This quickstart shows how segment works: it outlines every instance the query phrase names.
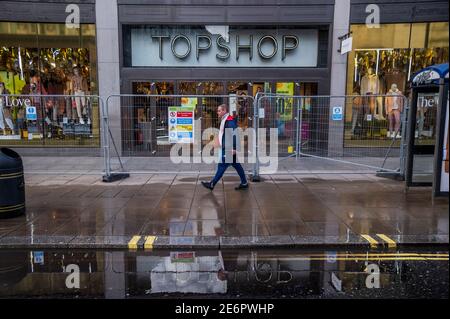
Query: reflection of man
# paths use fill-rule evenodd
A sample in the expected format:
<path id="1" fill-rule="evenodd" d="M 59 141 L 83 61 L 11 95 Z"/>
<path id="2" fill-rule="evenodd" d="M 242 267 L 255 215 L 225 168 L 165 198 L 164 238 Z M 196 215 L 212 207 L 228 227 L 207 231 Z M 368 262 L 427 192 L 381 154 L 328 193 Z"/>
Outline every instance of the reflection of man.
<path id="1" fill-rule="evenodd" d="M 242 165 L 236 161 L 236 136 L 234 133 L 237 126 L 236 120 L 228 113 L 228 107 L 226 104 L 218 105 L 217 112 L 218 118 L 221 120 L 218 143 L 221 151 L 217 171 L 212 181 L 208 182 L 202 180 L 202 185 L 206 188 L 212 190 L 222 177 L 226 170 L 231 165 L 236 170 L 241 180 L 240 185 L 235 188 L 236 190 L 247 189 L 248 187 L 248 183 Z M 232 142 L 226 140 L 226 129 L 233 131 Z M 229 147 L 232 147 L 231 154 L 226 154 L 230 151 Z"/>

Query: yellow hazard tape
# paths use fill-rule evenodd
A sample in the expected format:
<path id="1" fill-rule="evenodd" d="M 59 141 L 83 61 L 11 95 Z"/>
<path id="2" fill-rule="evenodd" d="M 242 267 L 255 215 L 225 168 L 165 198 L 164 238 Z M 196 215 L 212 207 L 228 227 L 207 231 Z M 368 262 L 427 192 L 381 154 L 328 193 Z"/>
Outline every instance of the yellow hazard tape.
<path id="1" fill-rule="evenodd" d="M 370 247 L 372 248 L 376 248 L 378 244 L 378 241 L 373 238 L 372 236 L 365 234 L 361 234 L 361 238 L 362 237 L 370 243 Z"/>
<path id="2" fill-rule="evenodd" d="M 141 236 L 133 236 L 131 240 L 129 241 L 128 246 L 129 249 L 137 249 L 137 244 L 141 238 Z"/>
<path id="3" fill-rule="evenodd" d="M 376 234 L 376 236 L 377 236 L 383 240 L 388 243 L 388 248 L 395 248 L 397 246 L 396 242 L 386 235 L 382 234 Z"/>
<path id="4" fill-rule="evenodd" d="M 155 236 L 146 236 L 145 238 L 144 249 L 153 249 L 153 244 L 155 241 L 157 237 Z"/>

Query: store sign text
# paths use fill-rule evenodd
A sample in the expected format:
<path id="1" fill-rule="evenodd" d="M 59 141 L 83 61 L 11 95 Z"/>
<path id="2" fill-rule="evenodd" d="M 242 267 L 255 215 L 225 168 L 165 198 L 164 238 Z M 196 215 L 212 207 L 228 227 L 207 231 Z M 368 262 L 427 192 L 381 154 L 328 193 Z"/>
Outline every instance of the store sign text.
<path id="1" fill-rule="evenodd" d="M 183 32 L 175 28 L 161 28 L 155 27 L 144 29 L 132 29 L 131 34 L 131 65 L 138 67 L 144 66 L 167 67 L 194 66 L 209 67 L 316 67 L 318 52 L 318 30 L 309 29 L 255 30 L 238 29 L 229 33 L 228 43 L 222 35 L 208 33 L 201 29 L 188 29 Z"/>
<path id="2" fill-rule="evenodd" d="M 166 42 L 170 42 L 170 48 L 173 55 L 179 59 L 185 59 L 192 53 L 192 45 L 191 41 L 187 36 L 180 34 L 173 36 L 152 36 L 152 40 L 158 43 L 159 49 L 159 58 L 163 61 L 163 48 Z M 260 37 L 257 43 L 257 51 L 260 57 L 264 59 L 271 59 L 278 53 L 279 47 L 278 41 L 273 35 L 266 35 L 261 37 Z M 250 61 L 253 57 L 254 45 L 254 36 L 250 35 L 248 42 L 242 43 L 238 34 L 235 39 L 236 40 L 235 49 L 236 47 L 235 57 L 238 61 L 241 52 L 244 51 L 248 52 Z M 196 35 L 195 48 L 196 59 L 198 60 L 202 51 L 206 51 L 211 49 L 213 41 L 211 35 Z M 289 51 L 297 49 L 299 41 L 298 37 L 294 35 L 283 35 L 281 49 L 282 55 L 281 57 L 283 61 Z M 231 57 L 231 48 L 222 36 L 218 36 L 215 41 L 217 48 L 220 52 L 216 54 L 216 59 L 226 60 Z M 185 42 L 186 48 L 184 52 L 177 52 L 177 42 Z M 265 41 L 271 45 L 271 49 L 268 53 L 263 52 L 262 47 Z"/>
<path id="3" fill-rule="evenodd" d="M 17 98 L 9 99 L 9 97 L 7 96 L 5 97 L 6 107 L 27 107 L 31 106 L 31 100 L 29 99 L 23 99 Z"/>

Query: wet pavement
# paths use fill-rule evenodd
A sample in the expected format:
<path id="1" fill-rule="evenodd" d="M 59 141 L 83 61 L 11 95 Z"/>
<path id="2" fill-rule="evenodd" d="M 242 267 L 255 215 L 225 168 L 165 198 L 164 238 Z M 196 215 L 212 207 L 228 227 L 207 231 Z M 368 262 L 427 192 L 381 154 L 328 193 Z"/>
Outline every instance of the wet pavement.
<path id="1" fill-rule="evenodd" d="M 374 171 L 373 167 L 383 167 L 395 171 L 400 165 L 399 156 L 395 156 L 384 158 L 384 156 L 378 157 L 373 156 L 365 157 L 352 157 L 348 158 L 349 162 L 336 161 L 331 158 L 316 158 L 302 157 L 299 160 L 294 157 L 287 157 L 281 158 L 277 163 L 277 172 L 293 174 L 336 173 L 370 173 Z M 104 171 L 104 158 L 100 156 L 67 156 L 57 150 L 45 149 L 41 155 L 37 149 L 28 150 L 23 148 L 14 150 L 22 155 L 24 167 L 26 173 L 37 173 L 44 174 L 48 173 L 61 174 L 94 174 L 101 175 Z M 213 174 L 216 169 L 216 164 L 200 163 L 174 163 L 170 157 L 159 156 L 153 157 L 140 157 L 136 156 L 130 157 L 121 157 L 120 160 L 112 154 L 111 163 L 111 168 L 113 172 L 122 170 L 120 163 L 127 172 L 142 173 L 178 173 Z M 241 164 L 247 172 L 252 172 L 254 164 L 246 163 Z M 52 151 L 56 151 L 56 156 L 52 157 L 48 155 Z M 264 167 L 263 163 L 260 167 Z"/>
<path id="2" fill-rule="evenodd" d="M 429 298 L 448 298 L 449 265 L 448 251 L 415 249 L 387 252 L 377 252 L 362 250 L 329 250 L 325 251 L 287 250 L 210 250 L 206 251 L 196 250 L 166 250 L 147 252 L 77 250 L 0 250 L 0 298 L 165 298 L 287 298 Z"/>
<path id="3" fill-rule="evenodd" d="M 10 219 L 0 219 L 0 247 L 15 248 L 41 247 L 54 248 L 127 248 L 131 243 L 142 249 L 150 241 L 150 248 L 194 247 L 218 248 L 222 247 L 297 246 L 320 244 L 342 244 L 379 245 L 447 243 L 449 230 L 448 198 L 438 198 L 432 201 L 430 188 L 416 188 L 405 192 L 404 183 L 366 174 L 274 175 L 258 183 L 251 183 L 249 190 L 234 191 L 238 178 L 234 176 L 226 176 L 213 192 L 203 188 L 199 181 L 206 180 L 211 176 L 171 174 L 133 175 L 127 179 L 112 183 L 102 183 L 98 175 L 66 176 L 26 175 L 26 194 L 27 216 Z"/>

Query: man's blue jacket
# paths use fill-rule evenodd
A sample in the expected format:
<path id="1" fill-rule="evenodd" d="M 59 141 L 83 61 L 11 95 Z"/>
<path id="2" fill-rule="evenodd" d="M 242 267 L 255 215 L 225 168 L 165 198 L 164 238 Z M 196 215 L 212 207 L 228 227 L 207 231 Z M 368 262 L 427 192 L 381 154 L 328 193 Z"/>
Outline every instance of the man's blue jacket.
<path id="1" fill-rule="evenodd" d="M 237 148 L 237 134 L 235 130 L 238 128 L 237 122 L 235 118 L 233 116 L 229 115 L 226 120 L 225 122 L 224 129 L 224 133 L 222 137 L 221 146 L 222 144 L 222 163 L 236 163 L 236 155 L 232 155 L 232 150 L 236 150 Z M 226 136 L 230 134 L 231 132 L 233 140 L 231 145 L 226 139 Z M 227 158 L 231 158 L 231 155 L 233 158 L 232 162 L 231 160 L 226 161 L 225 159 Z"/>

